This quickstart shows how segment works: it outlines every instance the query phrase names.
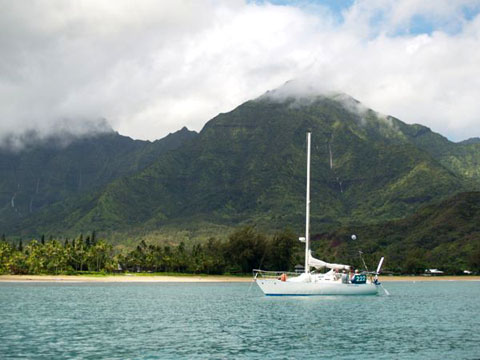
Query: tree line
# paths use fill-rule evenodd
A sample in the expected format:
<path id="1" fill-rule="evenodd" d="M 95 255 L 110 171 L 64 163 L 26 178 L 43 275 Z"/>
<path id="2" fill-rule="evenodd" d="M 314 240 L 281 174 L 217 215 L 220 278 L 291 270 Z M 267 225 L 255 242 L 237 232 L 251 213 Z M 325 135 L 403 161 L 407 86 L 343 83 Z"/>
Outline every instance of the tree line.
<path id="1" fill-rule="evenodd" d="M 81 235 L 76 239 L 70 241 L 66 239 L 62 241 L 51 238 L 46 241 L 43 235 L 40 240 L 34 239 L 24 246 L 21 239 L 16 245 L 10 243 L 3 234 L 0 243 L 0 273 L 19 274 L 48 274 L 71 273 L 86 271 L 113 271 L 115 268 L 115 262 L 112 250 L 112 246 L 104 240 L 97 240 L 94 232 L 85 238 Z"/>
<path id="2" fill-rule="evenodd" d="M 216 274 L 251 273 L 253 268 L 275 269 L 285 271 L 292 271 L 295 265 L 303 262 L 303 251 L 295 234 L 289 230 L 283 230 L 270 237 L 251 227 L 243 227 L 233 232 L 225 242 L 212 237 L 206 242 L 188 247 L 182 242 L 177 245 L 161 245 L 147 244 L 143 239 L 135 249 L 121 253 L 115 252 L 111 244 L 102 239 L 97 239 L 95 232 L 85 238 L 83 234 L 74 240 L 62 240 L 51 238 L 46 241 L 44 235 L 38 240 L 34 239 L 25 245 L 20 241 L 16 244 L 12 244 L 3 235 L 0 241 L 0 274 L 73 274 L 87 271 L 98 272 L 128 271 L 133 272 L 166 272 Z"/>
<path id="3" fill-rule="evenodd" d="M 178 244 L 148 244 L 142 240 L 134 249 L 117 252 L 105 239 L 98 239 L 94 231 L 85 237 L 81 234 L 78 238 L 61 240 L 52 238 L 46 240 L 43 235 L 39 240 L 35 239 L 24 245 L 21 240 L 14 244 L 2 236 L 0 240 L 0 274 L 72 274 L 86 272 L 168 272 L 198 274 L 246 274 L 257 268 L 268 270 L 293 271 L 296 264 L 304 264 L 304 245 L 298 241 L 297 235 L 287 229 L 268 236 L 252 227 L 244 227 L 236 230 L 224 241 L 212 237 L 205 242 L 187 246 L 182 241 Z M 344 234 L 324 234 L 311 237 L 314 256 L 328 261 L 352 265 L 356 268 L 364 268 L 364 262 L 373 270 L 381 256 L 387 257 L 385 270 L 403 274 L 422 274 L 426 268 L 437 267 L 449 274 L 462 274 L 465 268 L 476 272 L 480 271 L 480 245 L 478 241 L 464 248 L 465 253 L 459 254 L 454 246 L 456 243 L 445 244 L 449 247 L 440 247 L 431 253 L 432 260 L 428 260 L 425 249 L 418 247 L 413 248 L 399 241 L 390 246 L 382 246 L 372 239 L 353 242 L 342 240 L 348 237 Z M 363 249 L 363 259 L 358 254 Z"/>

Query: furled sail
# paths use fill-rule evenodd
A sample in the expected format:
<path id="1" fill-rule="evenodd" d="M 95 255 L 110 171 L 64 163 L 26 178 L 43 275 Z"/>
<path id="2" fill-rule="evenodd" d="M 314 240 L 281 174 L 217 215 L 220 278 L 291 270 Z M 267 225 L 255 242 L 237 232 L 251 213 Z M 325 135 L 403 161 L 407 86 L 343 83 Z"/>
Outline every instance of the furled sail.
<path id="1" fill-rule="evenodd" d="M 351 269 L 349 265 L 337 264 L 328 263 L 318 259 L 314 258 L 311 254 L 311 249 L 309 252 L 309 260 L 308 262 L 311 267 L 316 267 L 314 268 L 320 269 L 325 267 L 331 269 L 343 270 L 347 270 Z"/>

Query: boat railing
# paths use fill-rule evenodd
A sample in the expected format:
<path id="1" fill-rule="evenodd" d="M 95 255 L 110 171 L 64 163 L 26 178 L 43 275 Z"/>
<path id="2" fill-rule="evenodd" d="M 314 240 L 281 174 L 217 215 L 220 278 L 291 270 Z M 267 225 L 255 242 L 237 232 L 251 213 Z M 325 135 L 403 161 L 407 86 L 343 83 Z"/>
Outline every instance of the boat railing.
<path id="1" fill-rule="evenodd" d="M 255 279 L 258 278 L 278 279 L 284 274 L 288 277 L 296 277 L 300 275 L 301 274 L 296 272 L 280 271 L 269 271 L 257 269 L 253 269 L 253 274 Z"/>

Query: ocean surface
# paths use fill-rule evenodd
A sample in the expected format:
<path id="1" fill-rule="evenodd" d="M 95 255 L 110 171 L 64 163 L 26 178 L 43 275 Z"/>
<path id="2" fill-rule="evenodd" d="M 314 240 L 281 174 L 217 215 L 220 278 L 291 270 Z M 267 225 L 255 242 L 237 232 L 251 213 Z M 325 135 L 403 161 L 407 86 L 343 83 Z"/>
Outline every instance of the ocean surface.
<path id="1" fill-rule="evenodd" d="M 337 297 L 265 297 L 255 284 L 245 283 L 0 283 L 0 359 L 473 359 L 480 359 L 480 282 L 417 282 L 384 282 L 391 296 Z"/>

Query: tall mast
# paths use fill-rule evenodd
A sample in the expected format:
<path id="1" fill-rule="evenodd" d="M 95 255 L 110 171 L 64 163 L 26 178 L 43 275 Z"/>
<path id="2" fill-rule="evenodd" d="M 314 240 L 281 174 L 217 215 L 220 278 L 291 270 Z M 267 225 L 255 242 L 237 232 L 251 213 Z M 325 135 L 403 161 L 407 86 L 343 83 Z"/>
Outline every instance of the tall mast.
<path id="1" fill-rule="evenodd" d="M 311 146 L 311 133 L 309 130 L 307 133 L 307 174 L 306 197 L 306 222 L 305 245 L 305 273 L 310 273 L 309 258 L 309 245 L 310 237 L 309 233 L 310 217 L 310 168 Z"/>

